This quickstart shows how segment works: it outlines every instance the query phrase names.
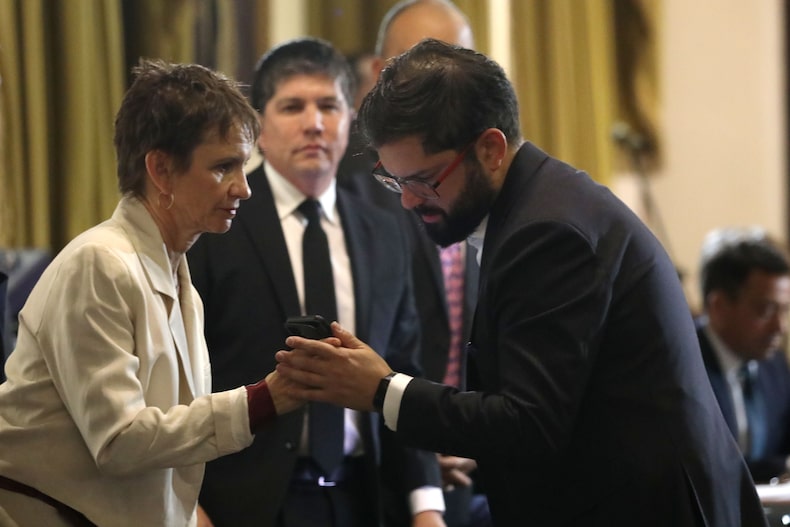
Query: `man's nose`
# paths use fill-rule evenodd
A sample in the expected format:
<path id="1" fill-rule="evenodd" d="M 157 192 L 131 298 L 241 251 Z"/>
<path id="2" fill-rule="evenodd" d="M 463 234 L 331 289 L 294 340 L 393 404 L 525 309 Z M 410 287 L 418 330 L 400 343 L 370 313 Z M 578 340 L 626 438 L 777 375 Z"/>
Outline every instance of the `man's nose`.
<path id="1" fill-rule="evenodd" d="M 401 204 L 403 208 L 407 210 L 411 210 L 425 201 L 425 199 L 420 197 L 415 194 L 409 189 L 408 185 L 402 187 L 401 200 Z"/>
<path id="2" fill-rule="evenodd" d="M 317 108 L 309 108 L 305 110 L 305 126 L 306 130 L 319 132 L 324 130 L 324 121 L 322 112 Z"/>

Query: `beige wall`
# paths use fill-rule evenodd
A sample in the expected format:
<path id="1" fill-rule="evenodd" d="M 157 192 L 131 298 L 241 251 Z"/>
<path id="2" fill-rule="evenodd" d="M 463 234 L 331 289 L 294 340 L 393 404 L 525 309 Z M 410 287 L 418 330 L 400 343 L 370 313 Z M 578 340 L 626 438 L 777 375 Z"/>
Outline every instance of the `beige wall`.
<path id="1" fill-rule="evenodd" d="M 654 185 L 655 197 L 663 217 L 677 264 L 688 273 L 685 282 L 687 295 L 694 308 L 699 304 L 696 266 L 699 247 L 707 231 L 718 226 L 761 225 L 782 239 L 786 239 L 785 224 L 787 193 L 784 63 L 782 22 L 784 17 L 782 0 L 664 0 L 662 55 L 663 136 L 666 148 L 665 164 Z"/>

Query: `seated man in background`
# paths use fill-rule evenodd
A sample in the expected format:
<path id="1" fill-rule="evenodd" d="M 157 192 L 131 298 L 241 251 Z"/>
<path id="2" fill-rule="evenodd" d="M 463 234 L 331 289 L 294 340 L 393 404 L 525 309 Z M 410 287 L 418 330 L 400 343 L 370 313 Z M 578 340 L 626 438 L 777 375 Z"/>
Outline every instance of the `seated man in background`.
<path id="1" fill-rule="evenodd" d="M 346 324 L 375 341 L 386 358 L 419 375 L 419 325 L 411 286 L 410 255 L 404 235 L 399 232 L 395 217 L 335 186 L 338 164 L 347 146 L 352 100 L 352 75 L 346 60 L 327 42 L 309 37 L 282 43 L 265 54 L 256 66 L 250 97 L 259 115 L 261 130 L 257 143 L 263 155 L 263 165 L 251 167 L 248 179 L 253 198 L 237 213 L 237 226 L 229 231 L 227 241 L 212 236 L 193 246 L 188 255 L 193 281 L 205 302 L 207 318 L 205 332 L 210 356 L 214 391 L 276 365 L 274 356 L 287 335 L 284 327 L 287 317 L 313 313 Z M 247 455 L 231 455 L 223 462 L 208 464 L 199 502 L 215 527 L 365 527 L 382 525 L 385 511 L 379 496 L 400 495 L 407 524 L 415 527 L 444 526 L 439 469 L 434 453 L 404 448 L 373 412 L 344 412 L 338 407 L 312 404 L 271 426 L 253 442 Z"/>
<path id="2" fill-rule="evenodd" d="M 788 472 L 790 449 L 790 370 L 783 350 L 790 307 L 790 265 L 784 251 L 761 230 L 721 229 L 709 233 L 703 245 L 700 276 L 704 314 L 697 321 L 698 336 L 707 372 L 724 417 L 743 453 L 755 482 L 765 482 Z"/>

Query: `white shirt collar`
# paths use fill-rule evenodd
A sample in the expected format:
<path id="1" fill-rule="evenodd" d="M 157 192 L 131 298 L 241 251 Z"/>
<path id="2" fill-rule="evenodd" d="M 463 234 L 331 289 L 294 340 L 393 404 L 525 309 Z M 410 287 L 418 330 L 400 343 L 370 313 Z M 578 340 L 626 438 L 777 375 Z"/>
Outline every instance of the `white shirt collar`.
<path id="1" fill-rule="evenodd" d="M 476 260 L 479 266 L 481 261 L 486 229 L 489 216 L 486 215 L 472 234 L 467 239 L 469 244 L 476 249 Z"/>
<path id="2" fill-rule="evenodd" d="M 264 160 L 264 170 L 270 185 L 275 204 L 280 220 L 293 214 L 302 202 L 306 199 L 305 195 L 277 171 L 271 164 Z M 327 189 L 318 199 L 320 203 L 326 219 L 333 224 L 337 222 L 335 205 L 336 203 L 336 180 L 333 178 L 331 183 Z"/>
<path id="3" fill-rule="evenodd" d="M 703 329 L 711 344 L 713 350 L 719 362 L 723 373 L 728 377 L 737 376 L 738 371 L 742 365 L 744 361 L 737 356 L 724 342 L 715 332 L 711 327 L 710 324 L 706 324 Z"/>

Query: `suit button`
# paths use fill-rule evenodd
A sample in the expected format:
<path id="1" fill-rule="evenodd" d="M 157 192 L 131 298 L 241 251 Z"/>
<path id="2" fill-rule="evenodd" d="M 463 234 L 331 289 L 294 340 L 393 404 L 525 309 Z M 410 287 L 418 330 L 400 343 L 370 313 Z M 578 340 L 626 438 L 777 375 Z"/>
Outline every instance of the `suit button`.
<path id="1" fill-rule="evenodd" d="M 295 445 L 293 442 L 289 441 L 288 440 L 285 444 L 286 451 L 287 450 L 291 452 L 295 450 Z"/>

